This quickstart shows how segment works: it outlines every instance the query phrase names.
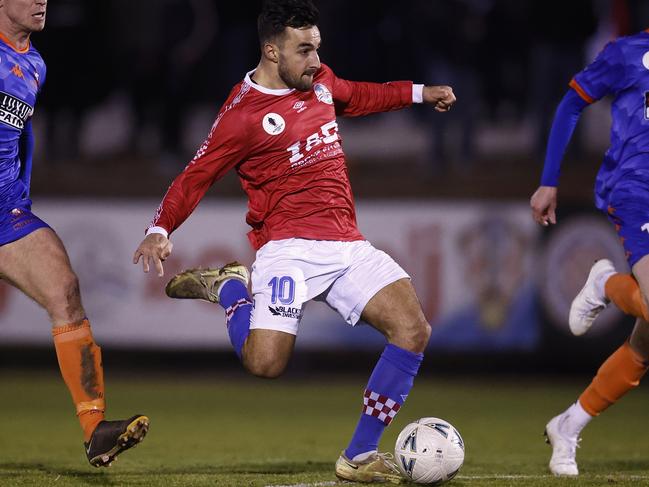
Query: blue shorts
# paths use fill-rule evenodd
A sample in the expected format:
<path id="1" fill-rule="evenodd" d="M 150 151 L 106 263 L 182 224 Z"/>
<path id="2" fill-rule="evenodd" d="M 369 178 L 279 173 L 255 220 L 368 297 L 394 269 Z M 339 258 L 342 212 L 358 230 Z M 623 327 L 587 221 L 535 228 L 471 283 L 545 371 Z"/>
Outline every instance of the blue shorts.
<path id="1" fill-rule="evenodd" d="M 609 198 L 608 216 L 613 223 L 624 247 L 628 263 L 631 268 L 643 257 L 649 254 L 649 182 L 645 184 L 640 183 L 614 188 Z"/>
<path id="2" fill-rule="evenodd" d="M 4 209 L 0 208 L 0 246 L 16 241 L 22 238 L 40 228 L 51 228 L 47 224 L 31 212 L 29 205 L 23 207 L 19 206 L 13 209 Z"/>

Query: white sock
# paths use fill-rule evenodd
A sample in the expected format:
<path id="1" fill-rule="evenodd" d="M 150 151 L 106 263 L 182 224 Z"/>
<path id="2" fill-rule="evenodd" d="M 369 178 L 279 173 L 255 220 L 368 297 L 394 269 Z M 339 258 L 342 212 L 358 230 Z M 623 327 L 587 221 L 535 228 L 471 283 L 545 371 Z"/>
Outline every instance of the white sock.
<path id="1" fill-rule="evenodd" d="M 377 450 L 372 450 L 367 452 L 361 453 L 353 457 L 351 460 L 355 462 L 362 462 L 368 459 L 372 456 L 377 453 Z"/>
<path id="2" fill-rule="evenodd" d="M 597 276 L 595 280 L 595 286 L 598 296 L 602 296 L 600 297 L 607 302 L 611 301 L 606 297 L 605 289 L 605 285 L 608 279 L 613 275 L 617 273 L 616 271 L 609 272 L 603 273 Z"/>
<path id="3" fill-rule="evenodd" d="M 572 438 L 577 438 L 582 430 L 594 417 L 584 410 L 579 401 L 577 401 L 569 407 L 562 415 L 562 419 L 560 423 L 560 428 L 562 432 Z"/>

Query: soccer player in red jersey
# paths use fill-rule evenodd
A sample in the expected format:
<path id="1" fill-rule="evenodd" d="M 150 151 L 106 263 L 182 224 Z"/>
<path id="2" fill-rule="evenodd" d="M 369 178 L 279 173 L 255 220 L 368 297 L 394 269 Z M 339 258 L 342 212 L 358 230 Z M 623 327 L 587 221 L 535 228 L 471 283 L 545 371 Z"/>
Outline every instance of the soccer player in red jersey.
<path id="1" fill-rule="evenodd" d="M 56 234 L 47 224 L 32 213 L 29 191 L 34 140 L 31 127 L 31 120 L 37 96 L 45 80 L 46 70 L 42 57 L 30 42 L 31 33 L 43 30 L 45 23 L 47 0 L 0 0 L 0 278 L 20 290 L 46 310 L 52 324 L 52 335 L 61 372 L 71 394 L 84 434 L 85 451 L 89 462 L 95 466 L 108 466 L 118 454 L 140 442 L 148 430 L 148 417 L 136 415 L 126 420 L 104 421 L 105 399 L 101 350 L 94 341 L 89 322 L 81 302 L 78 279 L 71 267 L 65 248 Z"/>
<path id="2" fill-rule="evenodd" d="M 409 107 L 413 102 L 431 103 L 438 112 L 447 112 L 455 101 L 451 87 L 414 85 L 409 81 L 385 83 L 352 82 L 337 77 L 329 66 L 321 64 L 318 54 L 321 40 L 316 9 L 310 0 L 268 0 L 257 21 L 262 53 L 259 65 L 234 87 L 218 115 L 207 138 L 192 161 L 171 184 L 142 243 L 135 252 L 134 263 L 142 259 L 145 273 L 153 263 L 161 277 L 163 270 L 162 262 L 173 250 L 168 237 L 189 216 L 210 186 L 228 171 L 234 168 L 249 199 L 249 240 L 257 252 L 252 274 L 252 299 L 248 293 L 248 269 L 236 262 L 219 269 L 189 270 L 174 277 L 167 286 L 167 295 L 179 298 L 199 298 L 220 304 L 226 311 L 229 337 L 246 370 L 259 377 L 276 378 L 283 372 L 292 353 L 304 304 L 311 299 L 324 300 L 352 326 L 362 319 L 384 334 L 388 342 L 369 380 L 363 397 L 363 411 L 352 439 L 336 463 L 335 472 L 341 479 L 364 482 L 402 480 L 393 461 L 377 451 L 380 437 L 409 394 L 431 333 L 409 277 L 388 255 L 374 248 L 358 231 L 354 204 L 336 117 L 364 115 Z"/>

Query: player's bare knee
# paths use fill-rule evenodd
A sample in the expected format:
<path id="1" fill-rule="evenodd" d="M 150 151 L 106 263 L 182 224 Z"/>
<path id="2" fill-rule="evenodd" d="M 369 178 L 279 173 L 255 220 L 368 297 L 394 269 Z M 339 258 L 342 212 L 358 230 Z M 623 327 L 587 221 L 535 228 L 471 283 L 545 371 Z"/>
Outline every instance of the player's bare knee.
<path id="1" fill-rule="evenodd" d="M 412 332 L 412 342 L 414 346 L 418 350 L 423 351 L 428 344 L 431 334 L 431 327 L 429 323 L 423 318 L 418 321 Z"/>
<path id="2" fill-rule="evenodd" d="M 401 328 L 391 341 L 400 347 L 415 353 L 420 353 L 424 351 L 428 343 L 431 333 L 431 328 L 428 322 L 423 317 L 414 322 L 409 326 Z"/>
<path id="3" fill-rule="evenodd" d="M 81 305 L 80 288 L 78 279 L 75 273 L 71 271 L 61 274 L 57 280 L 57 285 L 48 291 L 45 306 L 50 315 L 54 318 L 65 319 L 71 321 L 76 321 L 82 318 L 84 313 Z"/>
<path id="4" fill-rule="evenodd" d="M 243 364 L 247 371 L 256 377 L 268 379 L 274 379 L 280 377 L 286 369 L 286 364 L 281 361 L 270 359 L 266 357 L 253 357 L 251 358 L 244 358 Z"/>

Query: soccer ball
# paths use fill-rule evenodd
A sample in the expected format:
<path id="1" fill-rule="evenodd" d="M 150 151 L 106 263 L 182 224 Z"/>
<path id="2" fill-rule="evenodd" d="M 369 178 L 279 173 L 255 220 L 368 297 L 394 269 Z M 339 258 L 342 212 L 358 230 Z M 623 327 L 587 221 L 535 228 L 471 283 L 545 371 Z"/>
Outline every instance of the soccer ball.
<path id="1" fill-rule="evenodd" d="M 464 462 L 464 442 L 458 431 L 448 422 L 442 419 L 431 417 L 426 417 L 409 424 L 403 429 L 396 440 L 395 451 L 395 459 L 398 467 L 402 474 L 416 483 L 439 485 L 453 478 L 458 472 Z"/>

